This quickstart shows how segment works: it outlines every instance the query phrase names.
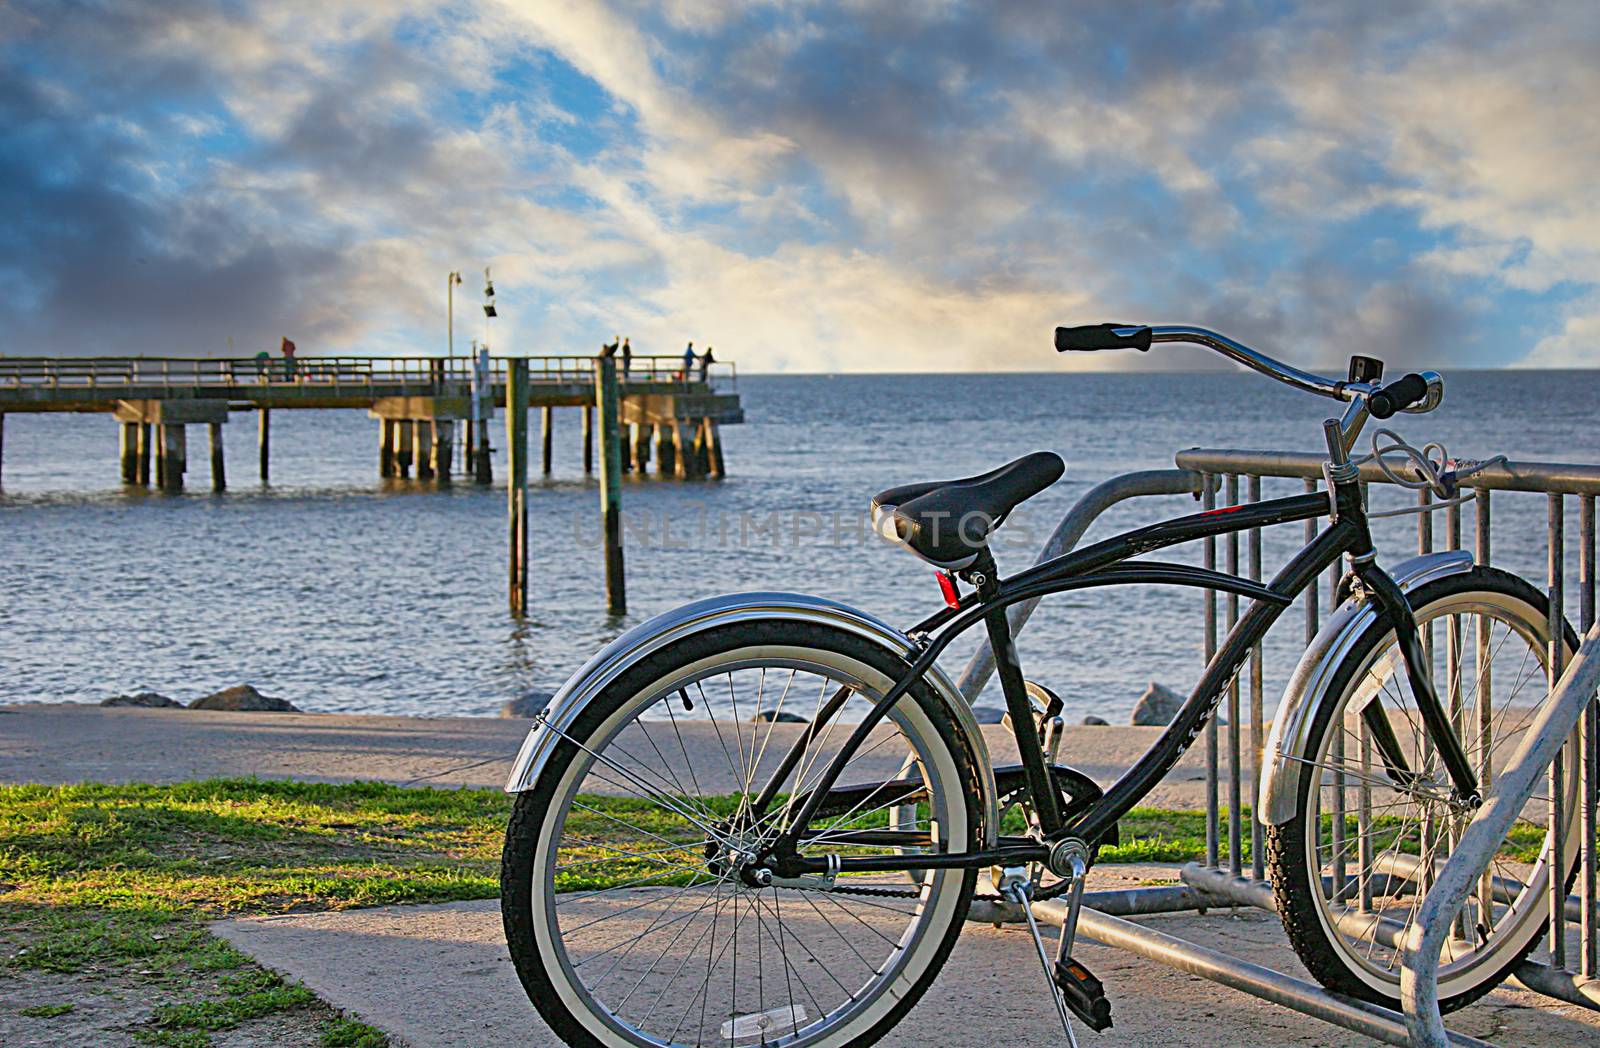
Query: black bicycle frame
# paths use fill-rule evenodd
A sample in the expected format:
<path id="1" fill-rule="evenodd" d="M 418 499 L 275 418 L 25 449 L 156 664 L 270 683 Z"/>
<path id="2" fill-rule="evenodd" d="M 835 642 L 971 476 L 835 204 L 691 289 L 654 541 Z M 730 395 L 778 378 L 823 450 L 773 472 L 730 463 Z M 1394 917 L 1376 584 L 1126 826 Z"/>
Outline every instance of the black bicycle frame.
<path id="1" fill-rule="evenodd" d="M 1103 837 L 1167 775 L 1202 732 L 1246 658 L 1287 607 L 1342 555 L 1350 554 L 1354 573 L 1381 616 L 1394 626 L 1415 700 L 1459 797 L 1471 804 L 1479 794 L 1469 762 L 1433 689 L 1411 608 L 1397 585 L 1376 563 L 1358 485 L 1352 481 L 1335 485 L 1332 498 L 1325 492 L 1224 507 L 1153 524 L 1094 543 L 1000 580 L 988 555 L 963 575 L 977 584 L 975 591 L 918 624 L 909 632 L 921 648 L 905 674 L 877 701 L 818 778 L 800 798 L 792 821 L 766 851 L 782 877 L 824 871 L 829 860 L 799 856 L 794 848 L 850 760 L 891 707 L 924 675 L 953 639 L 982 620 L 986 626 L 1043 843 L 1005 842 L 1004 847 L 968 853 L 832 858 L 838 870 L 857 871 L 974 866 L 1045 859 L 1050 844 L 1071 837 L 1090 843 Z M 1068 823 L 1062 821 L 1055 787 L 1045 761 L 1005 610 L 1017 602 L 1071 590 L 1129 584 L 1172 584 L 1237 594 L 1251 601 L 1208 664 L 1199 682 L 1157 741 L 1102 797 Z M 1207 569 L 1130 558 L 1194 540 L 1330 516 L 1332 521 L 1266 584 Z M 820 728 L 841 710 L 850 692 L 840 687 L 789 750 L 751 806 L 758 817 L 766 811 Z M 1391 779 L 1404 785 L 1415 777 L 1385 716 L 1372 705 L 1363 713 Z"/>

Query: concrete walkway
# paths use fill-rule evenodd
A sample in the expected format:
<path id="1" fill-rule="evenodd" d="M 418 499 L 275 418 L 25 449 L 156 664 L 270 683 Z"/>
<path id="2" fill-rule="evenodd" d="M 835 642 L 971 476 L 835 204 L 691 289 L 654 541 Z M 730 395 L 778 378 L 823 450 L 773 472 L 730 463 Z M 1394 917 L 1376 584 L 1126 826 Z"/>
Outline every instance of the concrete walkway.
<path id="1" fill-rule="evenodd" d="M 385 1030 L 412 1048 L 472 1048 L 510 1044 L 538 1048 L 559 1044 L 526 999 L 507 955 L 496 901 L 244 919 L 216 924 L 213 929 L 264 964 L 302 981 L 326 1000 Z M 1376 1042 L 1099 944 L 1085 943 L 1076 955 L 1104 981 L 1113 1003 L 1114 1028 L 1100 1035 L 1077 1029 L 1085 1048 L 1261 1046 L 1371 1045 Z M 974 1045 L 1032 1046 L 1064 1044 L 1025 928 L 968 924 L 941 977 L 883 1044 L 900 1048 L 963 1048 Z M 1501 990 L 1450 1020 L 1453 1029 L 1508 1046 L 1600 1045 L 1596 1013 L 1553 1004 L 1532 994 Z M 1306 978 L 1273 915 L 1255 911 L 1145 918 L 1152 926 Z M 1126 887 L 1175 876 L 1173 868 L 1116 866 L 1095 870 L 1093 888 Z"/>
<path id="2" fill-rule="evenodd" d="M 221 776 L 249 776 L 324 781 L 372 780 L 441 786 L 502 788 L 530 722 L 487 718 L 421 718 L 323 714 L 252 713 L 30 704 L 0 706 L 0 781 L 49 783 L 146 781 L 171 782 Z M 1060 759 L 1109 786 L 1161 734 L 1159 727 L 1069 727 Z M 1151 807 L 1204 808 L 1203 746 L 1197 745 L 1146 802 Z M 704 748 L 703 769 L 727 766 L 710 729 L 684 723 L 691 749 Z M 993 760 L 999 764 L 1017 762 L 1015 743 L 1004 728 L 994 725 L 983 727 Z M 781 724 L 767 753 L 775 761 L 785 737 L 795 735 L 802 726 Z"/>
<path id="3" fill-rule="evenodd" d="M 0 707 L 0 782 L 179 781 L 218 775 L 327 781 L 373 780 L 442 786 L 500 787 L 527 728 L 527 721 L 243 713 L 25 705 Z M 240 948 L 412 1046 L 554 1045 L 555 1041 L 525 999 L 506 955 L 495 901 L 403 907 L 229 921 L 215 927 Z M 1095 944 L 1085 944 L 1079 955 L 1108 985 L 1118 1025 L 1104 1036 L 1085 1035 L 1085 1046 L 1354 1045 L 1373 1042 L 1210 983 Z M 968 924 L 944 974 L 885 1044 L 913 1048 L 945 1048 L 977 1044 L 1038 1045 L 1063 1043 L 1024 930 Z M 1600 1045 L 1600 1015 L 1523 992 L 1501 990 L 1451 1019 L 1452 1028 L 1505 1045 Z M 1274 916 L 1253 911 L 1229 914 L 1148 917 L 1155 927 L 1305 978 Z M 1062 759 L 1109 784 L 1158 736 L 1159 728 L 1071 728 Z M 1182 809 L 1204 806 L 1200 746 L 1148 802 Z M 1107 865 L 1094 871 L 1091 888 L 1111 888 L 1172 881 L 1175 869 Z M 1000 728 L 985 728 L 996 762 L 1015 761 L 1014 749 Z"/>

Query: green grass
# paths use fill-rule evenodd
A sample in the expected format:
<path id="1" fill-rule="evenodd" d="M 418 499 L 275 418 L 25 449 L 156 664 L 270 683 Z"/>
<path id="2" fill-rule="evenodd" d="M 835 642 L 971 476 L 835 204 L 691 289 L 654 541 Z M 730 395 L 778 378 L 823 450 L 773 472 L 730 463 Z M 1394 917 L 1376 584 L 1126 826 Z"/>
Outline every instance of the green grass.
<path id="1" fill-rule="evenodd" d="M 488 898 L 498 895 L 498 860 L 511 799 L 499 791 L 404 788 L 387 785 L 214 780 L 173 785 L 0 786 L 0 978 L 7 969 L 133 978 L 167 995 L 138 1037 L 147 1043 L 179 1046 L 208 1044 L 210 1035 L 263 1015 L 311 1008 L 314 998 L 301 988 L 283 984 L 205 930 L 205 921 L 218 917 Z M 699 832 L 640 800 L 585 796 L 591 811 L 574 808 L 565 829 L 580 844 L 562 861 L 587 863 L 560 873 L 561 890 L 588 890 L 647 877 L 655 884 L 673 884 L 675 874 L 662 874 L 660 859 L 698 861 Z M 1101 863 L 1182 862 L 1204 857 L 1204 813 L 1137 808 L 1120 823 L 1120 843 L 1101 848 Z M 377 1030 L 327 1013 L 321 1043 L 369 1048 L 384 1042 Z M 1518 826 L 1505 847 L 1512 858 L 1533 859 L 1543 834 L 1532 826 Z M 732 811 L 731 798 L 705 800 L 715 811 Z M 1003 833 L 1021 832 L 1015 810 L 1002 826 Z M 612 846 L 665 855 L 621 857 Z M 883 813 L 855 825 L 885 824 Z M 1379 848 L 1390 828 L 1379 819 Z M 661 836 L 683 848 L 665 851 Z M 613 818 L 638 827 L 624 831 Z"/>
<path id="2" fill-rule="evenodd" d="M 287 985 L 275 974 L 259 969 L 250 969 L 219 980 L 220 986 L 228 995 L 218 1000 L 206 1000 L 158 1006 L 150 1022 L 159 1029 L 218 1031 L 232 1029 L 246 1021 L 278 1011 L 310 1004 L 316 999 L 309 990 L 297 985 Z"/>
<path id="3" fill-rule="evenodd" d="M 69 1014 L 74 1011 L 74 1006 L 70 1004 L 61 1004 L 59 1005 L 43 1005 L 18 1009 L 17 1014 L 24 1017 L 39 1018 L 54 1018 Z"/>
<path id="4" fill-rule="evenodd" d="M 182 918 L 274 913 L 493 897 L 498 891 L 498 857 L 511 800 L 499 791 L 403 788 L 377 783 L 335 784 L 215 780 L 173 785 L 0 786 L 0 904 L 41 932 L 41 943 L 9 962 L 71 972 L 96 955 L 130 959 L 182 952 L 197 963 L 206 963 Z M 1204 818 L 1201 813 L 1137 809 L 1121 823 L 1122 843 L 1102 849 L 1102 862 L 1186 861 L 1204 854 Z M 593 812 L 573 809 L 567 836 L 646 850 L 656 834 L 688 841 L 682 822 L 643 802 L 626 798 L 584 797 Z M 605 859 L 561 877 L 561 888 L 581 891 L 635 877 L 650 862 L 619 857 L 597 844 L 590 853 L 575 851 L 568 860 Z M 706 800 L 714 810 L 733 809 L 730 798 Z M 1014 812 L 1003 830 L 1020 830 Z M 612 818 L 631 823 L 637 830 L 623 830 Z M 884 824 L 883 814 L 858 825 Z"/>
<path id="5" fill-rule="evenodd" d="M 205 930 L 205 922 L 216 917 L 488 897 L 496 894 L 498 851 L 507 811 L 506 798 L 495 791 L 408 790 L 377 784 L 335 785 L 242 781 L 154 785 L 0 786 L 0 969 L 93 974 L 108 982 L 132 981 L 159 1001 L 146 1028 L 134 1032 L 143 1043 L 178 1046 L 209 1045 L 212 1034 L 266 1015 L 321 1010 L 322 1043 L 370 1048 L 386 1042 L 378 1030 L 334 1015 L 302 987 L 287 985 Z"/>
<path id="6" fill-rule="evenodd" d="M 381 1032 L 366 1024 L 346 1018 L 338 1018 L 324 1027 L 318 1042 L 324 1048 L 385 1048 L 389 1041 Z"/>
<path id="7" fill-rule="evenodd" d="M 170 908 L 201 910 L 210 914 L 280 912 L 482 897 L 494 893 L 499 844 L 507 812 L 505 796 L 495 791 L 409 790 L 383 784 L 341 785 L 217 780 L 168 786 L 140 785 L 0 788 L 0 883 L 11 882 L 24 901 L 114 909 L 140 905 L 154 896 Z"/>

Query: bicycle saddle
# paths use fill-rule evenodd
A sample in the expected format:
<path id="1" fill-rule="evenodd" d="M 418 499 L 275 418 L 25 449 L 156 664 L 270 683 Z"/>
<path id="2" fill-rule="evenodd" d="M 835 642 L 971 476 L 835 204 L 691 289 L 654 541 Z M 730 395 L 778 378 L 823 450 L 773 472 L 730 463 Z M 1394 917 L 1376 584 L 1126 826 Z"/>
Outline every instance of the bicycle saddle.
<path id="1" fill-rule="evenodd" d="M 989 536 L 1015 507 L 1048 487 L 1064 474 L 1065 462 L 1053 452 L 1036 452 L 986 473 L 962 479 L 916 483 L 894 487 L 877 494 L 872 501 L 874 528 L 885 537 L 939 568 L 954 571 L 969 567 L 985 547 Z"/>

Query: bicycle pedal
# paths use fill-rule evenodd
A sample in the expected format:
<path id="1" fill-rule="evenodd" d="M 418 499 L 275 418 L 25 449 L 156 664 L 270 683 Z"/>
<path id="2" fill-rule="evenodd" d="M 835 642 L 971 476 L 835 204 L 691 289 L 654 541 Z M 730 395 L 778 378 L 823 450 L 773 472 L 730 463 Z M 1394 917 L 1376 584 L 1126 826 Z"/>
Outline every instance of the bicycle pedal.
<path id="1" fill-rule="evenodd" d="M 1071 1012 L 1095 1032 L 1102 1032 L 1112 1027 L 1111 1004 L 1104 992 L 1104 984 L 1077 960 L 1066 960 L 1056 962 L 1053 980 L 1061 992 L 1062 999 Z"/>

